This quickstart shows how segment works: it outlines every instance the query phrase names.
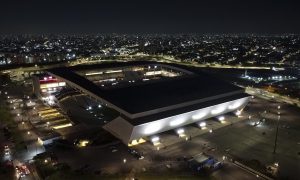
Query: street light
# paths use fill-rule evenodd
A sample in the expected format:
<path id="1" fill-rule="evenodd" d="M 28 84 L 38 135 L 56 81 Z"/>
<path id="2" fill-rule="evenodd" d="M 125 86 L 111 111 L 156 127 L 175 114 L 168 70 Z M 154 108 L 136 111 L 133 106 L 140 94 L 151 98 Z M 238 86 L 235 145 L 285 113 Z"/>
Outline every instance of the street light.
<path id="1" fill-rule="evenodd" d="M 276 153 L 277 143 L 278 133 L 279 125 L 280 115 L 278 115 L 277 124 L 276 133 L 275 137 L 274 148 L 273 153 L 275 154 Z M 279 114 L 281 113 L 279 112 L 278 112 Z"/>

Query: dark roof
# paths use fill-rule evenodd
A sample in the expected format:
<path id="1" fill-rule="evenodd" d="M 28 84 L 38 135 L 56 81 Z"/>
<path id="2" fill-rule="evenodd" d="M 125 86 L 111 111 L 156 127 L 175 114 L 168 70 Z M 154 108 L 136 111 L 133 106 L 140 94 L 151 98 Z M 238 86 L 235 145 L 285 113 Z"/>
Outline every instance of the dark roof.
<path id="1" fill-rule="evenodd" d="M 183 76 L 179 78 L 173 78 L 156 82 L 124 87 L 120 88 L 104 89 L 99 87 L 92 82 L 81 76 L 73 72 L 71 68 L 55 68 L 48 71 L 71 81 L 102 98 L 114 105 L 132 114 L 151 110 L 190 101 L 237 91 L 242 91 L 242 89 L 213 77 L 205 73 L 199 72 L 195 75 Z M 101 65 L 91 65 L 84 68 L 97 68 Z M 136 65 L 134 64 L 122 63 L 121 66 Z M 78 70 L 80 67 L 72 68 Z"/>

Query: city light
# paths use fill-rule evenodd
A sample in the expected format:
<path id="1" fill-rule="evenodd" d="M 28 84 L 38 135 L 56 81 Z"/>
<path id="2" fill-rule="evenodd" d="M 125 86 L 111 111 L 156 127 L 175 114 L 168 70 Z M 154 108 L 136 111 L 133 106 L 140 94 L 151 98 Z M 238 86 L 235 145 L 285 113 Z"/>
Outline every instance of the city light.
<path id="1" fill-rule="evenodd" d="M 265 3 L 255 4 L 249 8 L 245 8 L 247 4 L 215 3 L 218 13 L 208 13 L 212 10 L 201 2 L 184 4 L 164 2 L 150 2 L 148 7 L 141 3 L 138 14 L 130 10 L 131 4 L 124 3 L 124 12 L 109 12 L 119 10 L 119 5 L 114 3 L 103 11 L 93 11 L 102 4 L 98 3 L 86 3 L 81 9 L 72 3 L 58 3 L 52 7 L 60 6 L 66 13 L 55 19 L 59 15 L 53 8 L 42 3 L 42 7 L 26 4 L 26 8 L 17 3 L 11 8 L 2 8 L 11 19 L 22 21 L 23 9 L 39 22 L 55 28 L 49 29 L 36 27 L 29 23 L 17 23 L 16 28 L 4 27 L 1 31 L 12 29 L 19 31 L 39 32 L 44 35 L 4 35 L 0 43 L 0 72 L 1 124 L 4 140 L 0 148 L 3 155 L 4 170 L 11 168 L 15 179 L 35 179 L 41 174 L 43 179 L 54 177 L 59 173 L 66 177 L 78 174 L 78 178 L 86 179 L 93 178 L 117 177 L 131 179 L 141 179 L 144 175 L 153 179 L 172 179 L 184 175 L 188 179 L 210 178 L 218 177 L 232 179 L 295 179 L 299 178 L 300 134 L 298 126 L 300 101 L 298 84 L 300 77 L 300 34 L 286 34 L 272 35 L 268 30 L 276 32 L 285 29 L 288 33 L 300 28 L 285 26 L 284 22 L 289 25 L 300 17 L 294 5 Z M 71 28 L 78 30 L 96 30 L 102 27 L 103 31 L 109 30 L 122 31 L 127 29 L 140 30 L 139 25 L 147 24 L 144 17 L 155 26 L 150 28 L 140 27 L 149 33 L 139 33 L 130 35 L 113 33 L 84 35 L 85 34 L 47 35 L 43 30 L 51 31 L 56 29 L 64 32 Z M 207 30 L 225 32 L 229 29 L 238 29 L 242 34 L 187 34 L 189 35 L 161 33 L 170 22 L 176 24 L 177 30 L 197 30 L 203 26 Z M 68 20 L 68 12 L 91 15 L 88 23 L 72 20 L 75 28 L 60 22 Z M 231 23 L 224 23 L 226 12 L 243 11 L 238 18 L 233 18 Z M 266 34 L 243 34 L 247 29 L 251 31 L 266 29 Z M 222 24 L 218 30 L 199 22 L 199 19 L 207 20 L 208 25 Z M 71 171 L 59 172 L 60 165 L 65 162 L 64 166 L 71 167 Z M 50 18 L 42 18 L 35 9 L 42 9 Z M 253 158 L 262 163 L 256 167 L 251 167 Z M 190 13 L 189 11 L 200 7 L 202 13 Z M 120 15 L 122 20 L 121 25 L 113 19 Z M 170 15 L 167 20 L 155 11 Z M 280 8 L 280 18 L 276 17 L 270 20 L 272 14 L 277 15 Z M 22 172 L 27 165 L 32 174 Z M 155 7 L 154 13 L 149 15 L 149 7 Z M 275 19 L 279 27 L 271 26 Z M 213 22 L 202 16 L 212 17 Z M 247 23 L 250 27 L 240 27 Z M 216 16 L 223 14 L 223 19 Z M 188 9 L 184 6 L 195 6 Z M 186 28 L 186 24 L 194 26 Z M 130 18 L 135 15 L 142 17 Z"/>

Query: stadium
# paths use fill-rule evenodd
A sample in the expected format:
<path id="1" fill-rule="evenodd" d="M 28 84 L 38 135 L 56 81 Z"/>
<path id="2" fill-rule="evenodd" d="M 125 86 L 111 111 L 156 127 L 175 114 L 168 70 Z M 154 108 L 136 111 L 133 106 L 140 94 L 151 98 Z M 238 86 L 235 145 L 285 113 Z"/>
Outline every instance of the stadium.
<path id="1" fill-rule="evenodd" d="M 245 107 L 249 100 L 249 96 L 240 88 L 201 72 L 195 72 L 184 67 L 164 63 L 150 62 L 133 62 L 129 63 L 100 64 L 90 65 L 86 65 L 49 69 L 48 73 L 52 78 L 59 79 L 59 82 L 64 82 L 69 86 L 85 94 L 102 105 L 113 109 L 118 112 L 118 117 L 115 118 L 103 125 L 103 128 L 129 146 L 141 143 L 159 133 L 182 127 L 189 124 L 200 123 L 209 118 L 218 117 L 229 112 L 238 113 Z"/>

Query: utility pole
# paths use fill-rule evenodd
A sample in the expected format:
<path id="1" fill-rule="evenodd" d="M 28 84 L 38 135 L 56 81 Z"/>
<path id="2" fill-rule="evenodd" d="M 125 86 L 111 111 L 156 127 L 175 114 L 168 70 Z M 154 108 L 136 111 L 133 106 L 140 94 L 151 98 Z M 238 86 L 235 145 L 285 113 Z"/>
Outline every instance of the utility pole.
<path id="1" fill-rule="evenodd" d="M 276 131 L 275 139 L 274 146 L 273 154 L 277 153 L 276 152 L 277 144 L 278 133 L 279 125 L 280 116 L 280 112 L 278 111 L 277 126 Z M 280 109 L 280 106 L 278 106 L 278 110 Z"/>

